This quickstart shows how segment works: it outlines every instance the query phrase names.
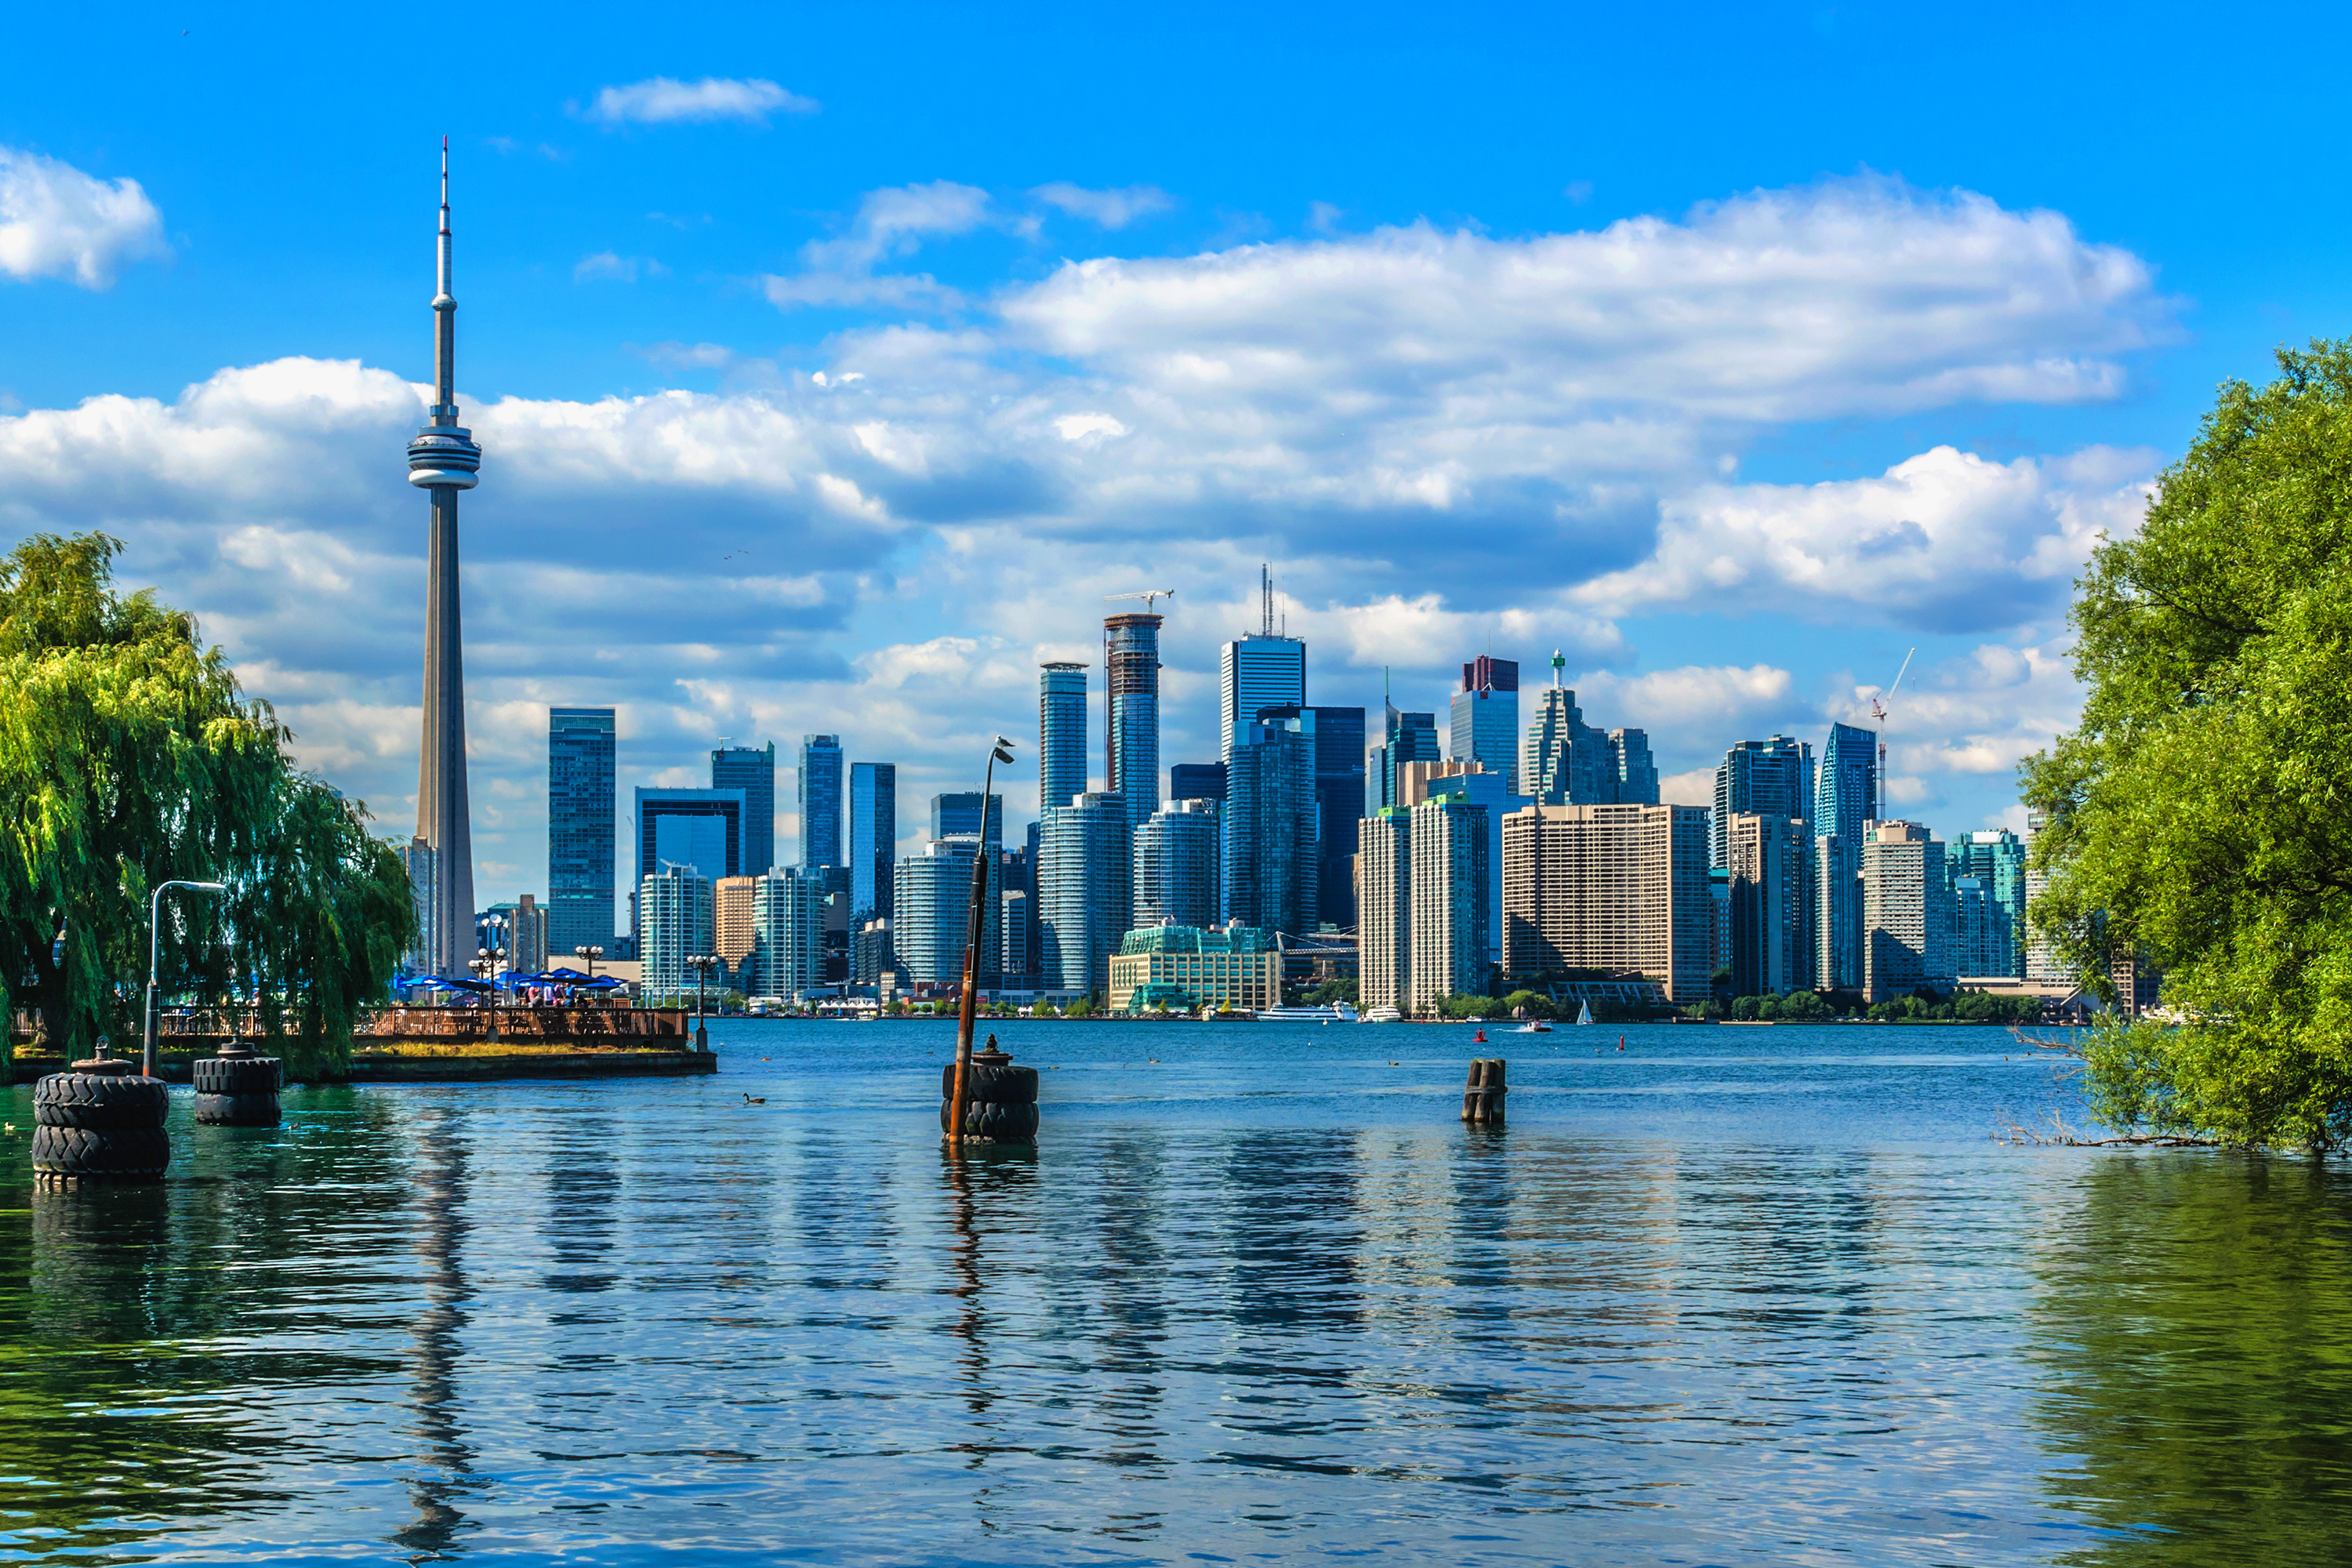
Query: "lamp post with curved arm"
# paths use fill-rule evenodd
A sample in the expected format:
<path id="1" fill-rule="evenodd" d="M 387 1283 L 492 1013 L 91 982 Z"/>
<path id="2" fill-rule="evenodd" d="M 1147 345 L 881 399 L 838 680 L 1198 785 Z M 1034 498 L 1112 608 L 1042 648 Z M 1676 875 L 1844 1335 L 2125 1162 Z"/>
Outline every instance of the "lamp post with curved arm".
<path id="1" fill-rule="evenodd" d="M 954 1070 L 947 1136 L 953 1157 L 961 1159 L 967 1083 L 976 1017 L 978 951 L 982 934 L 990 853 L 987 834 L 988 805 L 995 763 L 1013 763 L 1012 741 L 999 734 L 995 739 L 984 773 L 980 803 L 982 827 L 981 841 L 976 853 L 968 921 Z"/>
<path id="2" fill-rule="evenodd" d="M 226 891 L 224 883 L 175 879 L 159 884 L 154 889 L 151 900 L 151 951 L 150 975 L 145 998 L 142 1070 L 143 1077 L 156 1077 L 156 1017 L 158 1003 L 158 963 L 160 948 L 160 903 L 164 891 L 173 888 L 215 893 Z"/>

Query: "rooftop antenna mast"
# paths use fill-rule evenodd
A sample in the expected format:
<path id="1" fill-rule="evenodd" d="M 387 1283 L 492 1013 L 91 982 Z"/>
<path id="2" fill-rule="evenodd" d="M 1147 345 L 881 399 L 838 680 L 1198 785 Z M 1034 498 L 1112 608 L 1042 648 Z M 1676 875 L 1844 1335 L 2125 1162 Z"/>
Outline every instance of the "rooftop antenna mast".
<path id="1" fill-rule="evenodd" d="M 1885 739 L 1885 726 L 1890 712 L 1886 703 L 1892 700 L 1916 651 L 1916 647 L 1908 649 L 1895 679 L 1884 695 L 1885 700 L 1874 694 L 1871 703 L 1872 715 L 1878 728 L 1877 754 L 1876 804 L 1879 820 L 1886 820 L 1887 750 Z"/>
<path id="2" fill-rule="evenodd" d="M 1276 633 L 1273 590 L 1271 586 L 1270 567 L 1269 563 L 1262 563 L 1262 635 L 1271 637 Z"/>

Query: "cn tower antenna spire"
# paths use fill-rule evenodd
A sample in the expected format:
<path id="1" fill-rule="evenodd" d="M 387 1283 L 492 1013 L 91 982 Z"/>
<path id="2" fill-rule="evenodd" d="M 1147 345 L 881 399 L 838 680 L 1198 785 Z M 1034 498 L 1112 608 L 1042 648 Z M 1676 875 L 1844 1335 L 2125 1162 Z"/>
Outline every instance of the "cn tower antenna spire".
<path id="1" fill-rule="evenodd" d="M 474 912 L 458 574 L 457 492 L 475 487 L 482 452 L 459 420 L 455 392 L 455 328 L 447 139 L 443 137 L 435 317 L 435 397 L 425 424 L 408 445 L 409 482 L 428 490 L 431 497 L 422 727 L 416 837 L 426 850 L 431 885 L 423 931 L 426 968 L 442 976 L 462 975 L 475 952 Z"/>

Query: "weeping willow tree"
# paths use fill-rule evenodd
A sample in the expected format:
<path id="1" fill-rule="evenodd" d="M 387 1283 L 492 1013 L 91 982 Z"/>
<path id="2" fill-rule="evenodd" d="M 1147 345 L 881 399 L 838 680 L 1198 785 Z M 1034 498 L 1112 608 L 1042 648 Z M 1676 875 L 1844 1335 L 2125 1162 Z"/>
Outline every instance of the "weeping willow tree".
<path id="1" fill-rule="evenodd" d="M 2165 972 L 2164 999 L 2179 1020 L 2105 1024 L 2084 1049 L 2094 1110 L 2112 1126 L 2206 1135 L 2232 1143 L 2336 1149 L 2352 1138 L 2352 341 L 2280 353 L 2281 376 L 2264 387 L 2226 384 L 2189 452 L 2164 473 L 2139 533 L 2102 543 L 2080 584 L 2072 616 L 2085 701 L 2080 726 L 2021 768 L 2027 803 L 2047 817 L 2033 855 L 2051 880 L 2029 918 L 2099 990 L 2125 945 Z"/>
<path id="2" fill-rule="evenodd" d="M 223 895 L 167 894 L 161 939 L 163 991 L 254 1010 L 274 1047 L 299 1074 L 341 1060 L 361 1005 L 383 993 L 415 925 L 409 884 L 396 852 L 366 833 L 364 812 L 295 766 L 285 748 L 290 737 L 265 702 L 245 699 L 221 649 L 203 645 L 194 617 L 159 603 L 151 592 L 118 594 L 110 573 L 119 541 L 90 535 L 30 537 L 0 563 L 0 994 L 9 1014 L 28 1013 L 49 1047 L 85 1055 L 102 1033 L 126 1042 L 138 1035 L 147 964 L 149 894 L 166 879 L 223 882 Z"/>

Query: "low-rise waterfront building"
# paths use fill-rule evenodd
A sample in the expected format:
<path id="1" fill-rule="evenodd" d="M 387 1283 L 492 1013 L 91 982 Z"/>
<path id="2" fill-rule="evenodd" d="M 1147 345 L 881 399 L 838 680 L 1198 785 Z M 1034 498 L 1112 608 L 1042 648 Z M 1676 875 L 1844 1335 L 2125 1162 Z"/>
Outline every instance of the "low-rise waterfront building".
<path id="1" fill-rule="evenodd" d="M 1283 963 L 1272 932 L 1236 924 L 1207 929 L 1170 923 L 1129 931 L 1108 962 L 1108 1007 L 1112 1012 L 1196 1011 L 1202 1007 L 1254 1011 L 1280 1003 Z"/>

